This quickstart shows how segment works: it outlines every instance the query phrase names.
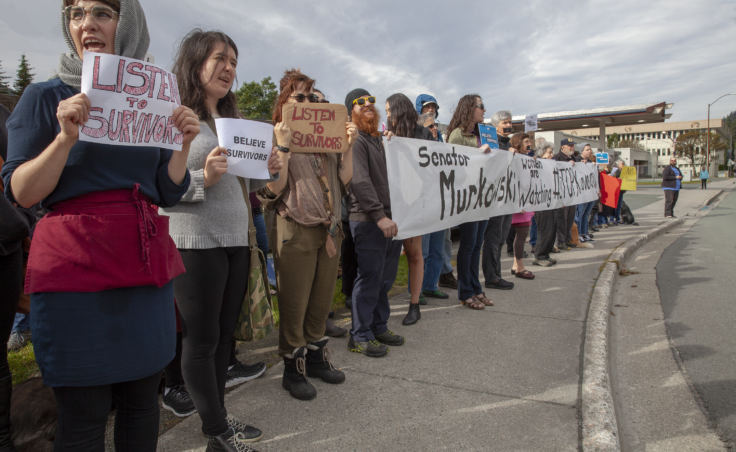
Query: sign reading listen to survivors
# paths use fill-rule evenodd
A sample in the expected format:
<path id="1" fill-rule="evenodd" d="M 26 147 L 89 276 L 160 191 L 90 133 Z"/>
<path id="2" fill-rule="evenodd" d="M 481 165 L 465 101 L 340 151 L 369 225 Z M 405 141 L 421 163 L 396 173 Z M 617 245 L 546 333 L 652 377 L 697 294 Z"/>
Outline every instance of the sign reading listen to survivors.
<path id="1" fill-rule="evenodd" d="M 183 139 L 181 132 L 174 127 L 173 112 L 181 103 L 175 75 L 153 64 L 143 61 L 116 55 L 85 52 L 81 80 L 81 91 L 88 96 L 91 106 L 88 120 L 80 129 L 79 140 L 85 141 L 128 146 L 151 146 L 177 150 L 181 150 Z"/>
<path id="2" fill-rule="evenodd" d="M 216 118 L 215 122 L 218 138 L 218 144 L 226 149 L 226 154 L 228 166 L 227 172 L 238 176 L 256 179 L 269 179 L 267 164 L 272 147 L 273 125 L 256 121 L 230 118 Z"/>
<path id="3" fill-rule="evenodd" d="M 394 137 L 389 141 L 384 138 L 384 143 L 390 194 L 392 218 L 398 225 L 397 240 L 417 236 L 473 221 L 485 220 L 491 217 L 525 211 L 538 211 L 573 205 L 598 199 L 598 172 L 595 164 L 559 162 L 545 159 L 536 159 L 516 153 L 496 151 L 487 154 L 480 152 L 478 148 L 421 140 Z"/>
<path id="4" fill-rule="evenodd" d="M 345 152 L 348 148 L 346 131 L 347 111 L 344 105 L 338 104 L 312 103 L 288 103 L 283 105 L 282 114 L 283 121 L 289 126 L 292 132 L 292 139 L 289 147 L 292 152 L 340 153 Z"/>

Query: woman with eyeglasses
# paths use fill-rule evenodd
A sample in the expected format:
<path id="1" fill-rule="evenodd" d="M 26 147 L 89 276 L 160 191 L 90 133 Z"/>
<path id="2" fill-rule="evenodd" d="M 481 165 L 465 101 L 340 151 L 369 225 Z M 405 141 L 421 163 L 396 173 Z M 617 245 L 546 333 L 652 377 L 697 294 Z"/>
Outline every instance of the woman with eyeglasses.
<path id="1" fill-rule="evenodd" d="M 495 304 L 483 293 L 479 278 L 479 265 L 480 253 L 488 220 L 463 223 L 459 226 L 460 234 L 460 242 L 457 257 L 458 287 L 458 296 L 461 303 L 474 310 L 480 310 Z M 481 97 L 475 94 L 470 94 L 462 97 L 459 101 L 448 127 L 450 134 L 448 138 L 449 143 L 479 148 L 484 153 L 490 152 L 489 146 L 481 143 L 477 124 L 483 122 L 485 110 Z"/>
<path id="2" fill-rule="evenodd" d="M 31 293 L 31 323 L 35 353 L 45 384 L 53 388 L 57 404 L 58 422 L 54 451 L 102 451 L 105 447 L 105 427 L 112 406 L 116 411 L 114 443 L 117 451 L 152 451 L 156 449 L 159 421 L 158 390 L 162 370 L 175 354 L 175 324 L 172 279 L 185 270 L 168 233 L 167 220 L 157 214 L 155 206 L 175 205 L 189 186 L 190 177 L 186 167 L 191 142 L 199 130 L 195 114 L 187 107 L 178 107 L 173 113 L 174 124 L 183 134 L 182 150 L 173 152 L 152 147 L 119 146 L 79 141 L 79 127 L 88 121 L 91 105 L 87 96 L 79 92 L 83 59 L 89 51 L 144 59 L 150 41 L 143 11 L 137 0 L 64 0 L 62 32 L 70 51 L 62 55 L 56 78 L 28 86 L 8 122 L 8 160 L 2 171 L 7 197 L 25 207 L 39 203 L 50 210 L 37 224 L 29 258 L 26 290 Z"/>
<path id="3" fill-rule="evenodd" d="M 342 235 L 341 226 L 341 200 L 344 188 L 352 179 L 352 142 L 358 131 L 352 123 L 346 123 L 347 149 L 343 154 L 331 153 L 292 153 L 282 169 L 278 180 L 270 182 L 259 193 L 266 207 L 275 210 L 275 227 L 271 241 L 276 265 L 279 299 L 279 353 L 284 359 L 283 387 L 294 397 L 301 400 L 310 400 L 316 396 L 316 390 L 306 377 L 319 378 L 327 383 L 338 384 L 345 380 L 345 374 L 334 367 L 330 361 L 325 333 L 325 326 L 331 306 L 336 281 Z M 286 70 L 280 82 L 280 93 L 275 103 L 272 116 L 275 129 L 291 133 L 281 117 L 284 104 L 319 101 L 313 90 L 315 81 L 296 69 Z M 278 146 L 279 152 L 289 156 L 288 143 Z"/>
<path id="4" fill-rule="evenodd" d="M 247 444 L 262 438 L 261 431 L 228 415 L 224 403 L 224 394 L 233 334 L 247 287 L 250 258 L 248 236 L 249 215 L 244 195 L 265 185 L 265 181 L 243 179 L 244 188 L 236 175 L 227 173 L 228 166 L 225 148 L 219 146 L 214 118 L 240 118 L 235 95 L 232 91 L 238 60 L 238 50 L 232 39 L 222 32 L 196 29 L 185 36 L 179 47 L 173 69 L 176 75 L 182 102 L 192 108 L 197 115 L 201 132 L 193 142 L 187 165 L 191 175 L 191 185 L 179 205 L 166 209 L 171 221 L 171 234 L 181 254 L 187 272 L 174 280 L 174 291 L 182 322 L 182 346 L 181 369 L 187 389 L 202 421 L 202 432 L 209 437 L 208 451 L 233 451 L 250 450 Z M 274 175 L 281 169 L 282 159 L 273 151 L 267 163 L 269 174 Z M 285 144 L 285 136 L 277 130 L 275 143 Z"/>

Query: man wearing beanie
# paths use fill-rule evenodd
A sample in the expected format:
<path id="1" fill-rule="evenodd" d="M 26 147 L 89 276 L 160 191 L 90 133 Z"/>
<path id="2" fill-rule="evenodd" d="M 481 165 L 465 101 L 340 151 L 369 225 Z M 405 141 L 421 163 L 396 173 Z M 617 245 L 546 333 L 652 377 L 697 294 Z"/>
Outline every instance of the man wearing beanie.
<path id="1" fill-rule="evenodd" d="M 387 345 L 398 346 L 403 344 L 404 338 L 388 330 L 387 323 L 390 313 L 388 294 L 396 275 L 402 242 L 391 240 L 398 232 L 396 223 L 391 218 L 390 199 L 384 149 L 378 129 L 379 115 L 375 107 L 376 99 L 365 90 L 358 87 L 346 95 L 345 104 L 352 121 L 358 128 L 359 134 L 353 146 L 353 176 L 350 186 L 349 224 L 354 241 L 358 269 L 352 293 L 352 325 L 348 347 L 351 351 L 374 357 L 384 356 L 388 350 Z"/>

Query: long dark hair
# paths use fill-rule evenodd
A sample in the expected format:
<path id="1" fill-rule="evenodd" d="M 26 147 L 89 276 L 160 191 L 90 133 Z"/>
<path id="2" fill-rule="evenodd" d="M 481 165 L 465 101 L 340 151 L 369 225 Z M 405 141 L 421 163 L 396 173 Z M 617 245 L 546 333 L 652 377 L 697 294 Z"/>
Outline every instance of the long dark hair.
<path id="1" fill-rule="evenodd" d="M 476 105 L 476 99 L 482 98 L 477 94 L 467 94 L 459 100 L 447 130 L 448 135 L 456 128 L 460 128 L 463 133 L 470 131 L 477 136 L 479 135 L 476 125 L 477 124 L 473 119 L 474 110 Z"/>
<path id="2" fill-rule="evenodd" d="M 182 104 L 191 107 L 201 120 L 207 120 L 212 117 L 207 109 L 205 101 L 206 97 L 200 74 L 203 65 L 217 43 L 222 43 L 233 49 L 237 59 L 238 53 L 236 45 L 230 37 L 223 32 L 215 31 L 204 31 L 198 28 L 188 33 L 180 44 L 172 71 L 177 78 Z M 217 105 L 218 112 L 222 117 L 236 118 L 240 117 L 237 105 L 237 99 L 233 92 L 229 91 L 224 97 L 218 100 Z"/>
<path id="3" fill-rule="evenodd" d="M 391 115 L 388 126 L 388 130 L 393 132 L 396 136 L 414 138 L 418 115 L 414 106 L 408 97 L 401 93 L 396 93 L 387 98 Z"/>
<path id="4" fill-rule="evenodd" d="M 309 90 L 313 87 L 315 81 L 303 73 L 298 69 L 290 69 L 285 71 L 284 75 L 280 81 L 280 92 L 275 101 L 272 113 L 272 119 L 274 125 L 282 121 L 282 108 L 292 94 L 300 83 L 304 83 L 306 85 L 306 89 Z"/>

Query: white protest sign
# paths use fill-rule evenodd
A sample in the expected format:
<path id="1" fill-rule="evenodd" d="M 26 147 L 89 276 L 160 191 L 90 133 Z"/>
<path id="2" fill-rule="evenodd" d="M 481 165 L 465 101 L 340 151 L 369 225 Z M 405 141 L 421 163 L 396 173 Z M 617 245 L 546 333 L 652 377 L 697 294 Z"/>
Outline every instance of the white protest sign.
<path id="1" fill-rule="evenodd" d="M 183 139 L 181 132 L 175 128 L 172 116 L 173 111 L 181 104 L 176 78 L 173 74 L 148 62 L 115 55 L 85 52 L 81 80 L 81 91 L 87 95 L 91 104 L 89 120 L 80 128 L 79 140 L 84 141 L 118 145 L 137 146 L 150 146 L 177 150 L 181 150 Z"/>
<path id="2" fill-rule="evenodd" d="M 272 147 L 273 125 L 261 122 L 241 119 L 227 118 L 216 118 L 215 123 L 217 131 L 219 146 L 226 148 L 226 152 L 228 167 L 227 172 L 238 176 L 256 179 L 270 179 L 267 164 Z"/>
<path id="3" fill-rule="evenodd" d="M 397 239 L 404 239 L 452 227 L 466 222 L 484 220 L 495 216 L 527 211 L 537 211 L 577 204 L 598 199 L 598 174 L 596 164 L 558 162 L 551 160 L 539 159 L 500 150 L 485 155 L 476 148 L 430 141 L 394 137 L 389 142 L 384 138 L 384 143 L 390 194 L 392 218 L 398 225 Z"/>
<path id="4" fill-rule="evenodd" d="M 537 130 L 538 128 L 538 119 L 537 114 L 533 114 L 531 115 L 527 115 L 525 118 L 525 132 L 532 132 Z"/>

